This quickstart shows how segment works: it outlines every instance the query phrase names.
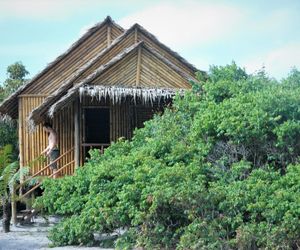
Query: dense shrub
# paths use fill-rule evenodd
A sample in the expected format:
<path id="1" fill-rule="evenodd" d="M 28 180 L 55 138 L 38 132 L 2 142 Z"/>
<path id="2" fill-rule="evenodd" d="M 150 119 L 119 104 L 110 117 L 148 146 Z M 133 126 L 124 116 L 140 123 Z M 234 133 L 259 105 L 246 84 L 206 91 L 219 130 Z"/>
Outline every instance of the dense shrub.
<path id="1" fill-rule="evenodd" d="M 101 157 L 96 151 L 92 152 L 91 160 L 73 176 L 58 180 L 47 180 L 44 185 L 44 195 L 37 201 L 37 205 L 44 207 L 45 211 L 66 215 L 65 219 L 50 232 L 49 237 L 55 245 L 88 244 L 93 242 L 95 232 L 112 233 L 121 228 L 125 229 L 125 233 L 119 236 L 115 243 L 118 249 L 128 249 L 139 246 L 149 249 L 253 249 L 257 248 L 274 249 L 294 249 L 299 247 L 300 225 L 300 165 L 298 164 L 300 135 L 300 73 L 294 69 L 290 75 L 280 83 L 268 78 L 263 72 L 253 75 L 247 75 L 245 71 L 234 64 L 223 67 L 212 67 L 206 82 L 193 83 L 193 91 L 184 96 L 175 98 L 173 107 L 146 123 L 144 128 L 136 131 L 132 141 L 120 141 L 114 144 Z"/>

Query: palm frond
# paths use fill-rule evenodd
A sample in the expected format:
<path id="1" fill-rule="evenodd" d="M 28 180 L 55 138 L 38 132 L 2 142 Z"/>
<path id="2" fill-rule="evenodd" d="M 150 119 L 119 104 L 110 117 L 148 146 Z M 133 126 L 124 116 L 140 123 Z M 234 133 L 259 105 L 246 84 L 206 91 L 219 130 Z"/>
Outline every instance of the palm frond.
<path id="1" fill-rule="evenodd" d="M 18 170 L 19 168 L 19 164 L 18 160 L 7 165 L 4 169 L 1 176 L 2 177 L 0 183 L 0 192 L 3 196 L 7 197 L 8 196 L 8 192 L 7 188 L 9 188 L 9 191 L 12 192 L 14 184 L 16 183 L 14 180 L 14 176 Z"/>

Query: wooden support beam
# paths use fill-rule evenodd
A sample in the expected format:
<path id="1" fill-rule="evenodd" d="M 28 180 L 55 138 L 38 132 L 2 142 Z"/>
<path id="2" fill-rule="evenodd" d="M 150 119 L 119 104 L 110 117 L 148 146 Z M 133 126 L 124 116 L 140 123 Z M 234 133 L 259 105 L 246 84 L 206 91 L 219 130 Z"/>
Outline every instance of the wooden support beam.
<path id="1" fill-rule="evenodd" d="M 14 183 L 12 192 L 11 197 L 11 224 L 13 225 L 17 225 L 17 215 L 16 198 L 16 188 Z"/>
<path id="2" fill-rule="evenodd" d="M 141 64 L 141 47 L 138 48 L 137 62 L 137 66 L 136 81 L 136 86 L 139 86 L 140 84 L 140 80 Z"/>
<path id="3" fill-rule="evenodd" d="M 74 104 L 74 153 L 75 167 L 81 166 L 80 165 L 80 116 L 79 112 L 80 112 L 79 102 L 78 98 L 77 98 Z"/>
<path id="4" fill-rule="evenodd" d="M 138 30 L 139 29 L 135 28 L 134 37 L 134 42 L 137 43 L 138 43 Z"/>
<path id="5" fill-rule="evenodd" d="M 42 94 L 22 94 L 18 96 L 18 98 L 25 97 L 44 97 L 45 98 L 49 96 L 50 95 Z"/>
<path id="6" fill-rule="evenodd" d="M 19 149 L 20 155 L 19 153 L 20 161 L 20 167 L 21 169 L 24 165 L 24 154 L 23 143 L 24 145 L 23 138 L 23 128 L 24 130 L 23 123 L 23 119 L 22 121 L 23 115 L 23 107 L 22 100 L 20 97 L 18 102 L 19 108 L 19 119 L 18 123 L 19 141 Z M 24 179 L 24 178 L 22 174 L 21 174 L 20 179 L 21 183 Z M 22 173 L 22 171 L 20 172 Z"/>

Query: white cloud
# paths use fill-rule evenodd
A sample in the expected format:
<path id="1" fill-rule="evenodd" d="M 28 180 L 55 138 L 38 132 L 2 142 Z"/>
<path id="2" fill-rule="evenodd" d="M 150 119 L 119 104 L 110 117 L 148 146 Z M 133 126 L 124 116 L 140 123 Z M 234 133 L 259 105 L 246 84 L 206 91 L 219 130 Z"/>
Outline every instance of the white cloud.
<path id="1" fill-rule="evenodd" d="M 242 9 L 234 7 L 229 4 L 214 3 L 201 1 L 182 1 L 178 2 L 172 1 L 164 2 L 157 4 L 135 13 L 124 18 L 119 21 L 121 25 L 127 28 L 137 22 L 153 33 L 163 42 L 169 45 L 177 47 L 180 46 L 199 45 L 217 41 L 225 37 L 232 35 L 240 26 L 244 17 Z"/>
<path id="2" fill-rule="evenodd" d="M 96 25 L 97 21 L 93 21 L 88 24 L 84 26 L 80 29 L 79 34 L 78 32 L 79 37 L 83 36 L 88 30 Z"/>
<path id="3" fill-rule="evenodd" d="M 73 14 L 82 12 L 85 8 L 89 8 L 92 6 L 100 6 L 108 2 L 104 0 L 0 0 L 0 19 L 11 18 L 23 18 L 27 19 L 40 20 L 48 20 L 63 19 Z"/>
<path id="4" fill-rule="evenodd" d="M 250 73 L 252 73 L 258 70 L 264 66 L 266 70 L 270 75 L 275 77 L 279 79 L 286 76 L 291 69 L 294 66 L 300 69 L 300 43 L 294 43 L 290 44 L 286 44 L 285 46 L 280 47 L 262 55 L 257 55 L 254 57 L 250 58 L 242 63 Z"/>

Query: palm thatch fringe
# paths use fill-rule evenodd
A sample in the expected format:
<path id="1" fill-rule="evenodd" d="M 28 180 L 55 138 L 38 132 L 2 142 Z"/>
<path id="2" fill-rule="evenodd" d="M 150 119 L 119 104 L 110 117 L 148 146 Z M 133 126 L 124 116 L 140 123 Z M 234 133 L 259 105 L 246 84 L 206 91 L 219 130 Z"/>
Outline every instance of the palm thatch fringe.
<path id="1" fill-rule="evenodd" d="M 152 105 L 155 100 L 158 100 L 171 98 L 177 93 L 183 95 L 185 91 L 184 89 L 158 88 L 149 88 L 133 87 L 129 87 L 105 86 L 98 85 L 94 86 L 86 85 L 80 87 L 74 88 L 65 96 L 53 105 L 51 107 L 48 113 L 49 117 L 53 118 L 56 111 L 62 108 L 70 102 L 75 97 L 79 96 L 81 101 L 82 101 L 83 96 L 90 96 L 99 100 L 102 98 L 109 99 L 114 104 L 120 103 L 125 98 L 129 96 L 132 97 L 135 104 L 139 98 L 144 104 L 148 104 Z"/>
<path id="2" fill-rule="evenodd" d="M 150 88 L 132 87 L 128 88 L 124 87 L 117 87 L 113 86 L 109 87 L 105 86 L 89 86 L 79 87 L 79 96 L 81 101 L 83 96 L 90 96 L 97 99 L 99 102 L 103 97 L 105 100 L 109 99 L 113 104 L 122 103 L 120 102 L 129 96 L 133 98 L 135 105 L 139 98 L 143 104 L 148 104 L 153 105 L 153 102 L 157 100 L 159 101 L 162 99 L 167 99 L 172 98 L 178 91 L 178 94 L 183 95 L 185 90 L 181 89 L 177 89 L 155 88 Z"/>

